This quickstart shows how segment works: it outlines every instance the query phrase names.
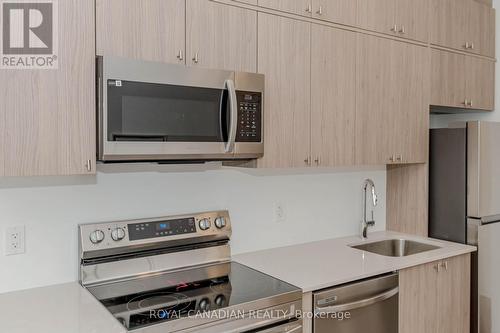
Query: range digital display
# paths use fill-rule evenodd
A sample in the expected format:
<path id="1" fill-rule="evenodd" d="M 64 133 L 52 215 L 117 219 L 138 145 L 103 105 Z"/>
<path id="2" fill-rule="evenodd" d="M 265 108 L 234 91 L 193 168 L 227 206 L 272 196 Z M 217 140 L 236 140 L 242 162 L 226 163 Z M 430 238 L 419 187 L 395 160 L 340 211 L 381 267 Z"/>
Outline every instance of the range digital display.
<path id="1" fill-rule="evenodd" d="M 171 236 L 183 234 L 194 233 L 196 232 L 195 219 L 193 218 L 184 218 L 180 219 L 164 221 L 139 223 L 128 224 L 129 238 L 131 241 L 136 240 L 152 238 L 159 237 Z"/>

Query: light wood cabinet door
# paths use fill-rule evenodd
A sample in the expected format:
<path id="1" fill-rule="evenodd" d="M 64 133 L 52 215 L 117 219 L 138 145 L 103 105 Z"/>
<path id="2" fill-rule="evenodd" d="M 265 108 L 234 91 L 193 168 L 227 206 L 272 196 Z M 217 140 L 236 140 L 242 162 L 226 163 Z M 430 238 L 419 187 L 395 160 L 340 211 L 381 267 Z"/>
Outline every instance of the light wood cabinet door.
<path id="1" fill-rule="evenodd" d="M 467 97 L 465 83 L 466 67 L 464 55 L 446 51 L 431 49 L 431 101 L 430 105 L 450 107 L 465 107 L 465 100 Z"/>
<path id="2" fill-rule="evenodd" d="M 438 328 L 438 285 L 439 276 L 436 267 L 440 263 L 435 262 L 417 266 L 399 271 L 399 333 L 442 333 L 447 332 L 451 333 L 453 331 L 439 331 Z"/>
<path id="3" fill-rule="evenodd" d="M 430 101 L 429 73 L 430 61 L 430 52 L 428 48 L 407 43 L 393 41 L 393 51 L 394 57 L 393 72 L 393 82 L 396 84 L 394 94 L 397 102 L 394 111 L 396 136 L 394 140 L 396 157 L 396 163 L 424 163 L 427 161 L 428 149 L 428 133 L 430 117 L 430 111 L 429 107 Z"/>
<path id="4" fill-rule="evenodd" d="M 273 9 L 277 10 L 291 13 L 303 16 L 311 17 L 313 11 L 312 6 L 311 0 L 258 0 L 258 5 L 262 7 Z"/>
<path id="5" fill-rule="evenodd" d="M 470 254 L 458 256 L 402 270 L 399 273 L 399 333 L 470 333 Z"/>
<path id="6" fill-rule="evenodd" d="M 112 55 L 151 61 L 185 64 L 185 0 L 96 0 L 96 47 L 98 55 Z"/>
<path id="7" fill-rule="evenodd" d="M 312 0 L 312 5 L 313 11 L 312 15 L 314 18 L 331 22 L 354 26 L 356 25 L 357 15 L 357 1 L 349 0 Z"/>
<path id="8" fill-rule="evenodd" d="M 396 0 L 396 23 L 398 26 L 398 37 L 427 42 L 429 39 L 429 0 Z"/>
<path id="9" fill-rule="evenodd" d="M 59 45 L 58 50 L 59 68 L 51 70 L 0 70 L 0 92 L 2 123 L 0 158 L 4 175 L 9 176 L 74 175 L 95 173 L 95 132 L 95 67 L 94 0 L 66 0 L 57 2 L 58 10 Z M 90 161 L 90 170 L 87 169 L 87 161 Z"/>
<path id="10" fill-rule="evenodd" d="M 355 81 L 356 63 L 356 33 L 319 25 L 313 24 L 312 29 L 311 52 L 313 61 L 311 67 L 311 146 L 313 165 L 326 167 L 354 165 L 355 123 L 355 95 L 356 85 Z"/>
<path id="11" fill-rule="evenodd" d="M 469 49 L 467 51 L 472 53 L 479 54 L 491 57 L 495 57 L 495 10 L 489 6 L 476 1 L 470 0 L 467 7 L 468 19 L 468 26 L 467 33 L 465 40 L 471 44 Z"/>
<path id="12" fill-rule="evenodd" d="M 364 29 L 380 32 L 386 34 L 396 34 L 395 30 L 396 20 L 396 0 L 358 0 L 358 14 L 357 18 L 358 22 L 358 26 Z"/>
<path id="13" fill-rule="evenodd" d="M 438 332 L 470 333 L 470 287 L 471 283 L 470 276 L 470 254 L 445 259 L 441 261 L 438 275 L 437 292 L 437 296 Z"/>
<path id="14" fill-rule="evenodd" d="M 490 110 L 494 110 L 495 80 L 495 61 L 469 56 L 465 56 L 465 86 L 467 97 L 469 101 L 469 107 L 473 109 Z"/>
<path id="15" fill-rule="evenodd" d="M 310 103 L 311 57 L 310 46 L 311 24 L 300 21 L 263 13 L 259 13 L 258 42 L 258 72 L 265 75 L 264 118 L 265 122 L 264 133 L 265 152 L 263 158 L 259 160 L 258 165 L 262 167 L 303 167 L 309 165 L 308 161 L 310 154 Z"/>
<path id="16" fill-rule="evenodd" d="M 356 75 L 356 137 L 355 141 L 356 163 L 360 165 L 379 165 L 391 163 L 391 158 L 395 156 L 397 148 L 394 141 L 396 133 L 396 124 L 395 109 L 397 101 L 397 83 L 393 81 L 393 45 L 391 40 L 362 34 L 358 34 Z"/>
<path id="17" fill-rule="evenodd" d="M 468 21 L 467 10 L 467 2 L 473 0 L 431 0 L 431 43 L 433 44 L 456 49 L 465 50 L 466 34 L 468 28 L 467 19 Z"/>
<path id="18" fill-rule="evenodd" d="M 187 65 L 248 72 L 256 72 L 257 62 L 257 15 L 255 11 L 217 3 L 206 0 L 186 0 L 186 15 Z"/>

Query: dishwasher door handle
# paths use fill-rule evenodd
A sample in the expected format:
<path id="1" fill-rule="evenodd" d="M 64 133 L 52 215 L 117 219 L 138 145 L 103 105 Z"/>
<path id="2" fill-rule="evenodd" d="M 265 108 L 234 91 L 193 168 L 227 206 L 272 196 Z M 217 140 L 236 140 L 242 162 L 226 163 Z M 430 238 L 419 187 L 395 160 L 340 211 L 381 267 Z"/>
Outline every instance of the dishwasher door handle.
<path id="1" fill-rule="evenodd" d="M 329 314 L 347 311 L 368 306 L 388 299 L 398 294 L 399 292 L 399 287 L 395 288 L 387 291 L 369 298 L 364 299 L 357 301 L 338 305 L 332 306 L 323 306 L 325 307 L 316 306 L 315 310 L 315 314 Z"/>

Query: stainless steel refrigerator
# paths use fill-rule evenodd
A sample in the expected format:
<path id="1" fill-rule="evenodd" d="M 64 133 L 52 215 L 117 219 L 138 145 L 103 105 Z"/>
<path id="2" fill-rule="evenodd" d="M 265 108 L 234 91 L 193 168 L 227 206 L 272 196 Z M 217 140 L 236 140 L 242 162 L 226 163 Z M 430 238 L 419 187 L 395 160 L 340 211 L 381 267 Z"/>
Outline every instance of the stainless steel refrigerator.
<path id="1" fill-rule="evenodd" d="M 430 237 L 479 246 L 478 251 L 472 258 L 471 332 L 490 333 L 500 333 L 500 159 L 500 122 L 474 122 L 452 124 L 449 128 L 431 130 L 430 140 L 429 187 L 429 233 Z"/>

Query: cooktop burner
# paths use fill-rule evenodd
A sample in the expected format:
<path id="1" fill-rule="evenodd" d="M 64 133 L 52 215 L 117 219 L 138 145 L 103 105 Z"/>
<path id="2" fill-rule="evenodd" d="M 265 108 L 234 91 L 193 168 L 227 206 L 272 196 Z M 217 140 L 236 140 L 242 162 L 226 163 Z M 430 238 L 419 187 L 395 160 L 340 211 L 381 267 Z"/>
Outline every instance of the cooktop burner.
<path id="1" fill-rule="evenodd" d="M 211 311 L 231 308 L 292 292 L 297 292 L 297 288 L 284 282 L 235 262 L 226 263 L 167 273 L 151 275 L 131 280 L 95 286 L 88 289 L 127 329 L 131 330 L 162 322 L 169 322 L 179 319 L 196 316 Z"/>

